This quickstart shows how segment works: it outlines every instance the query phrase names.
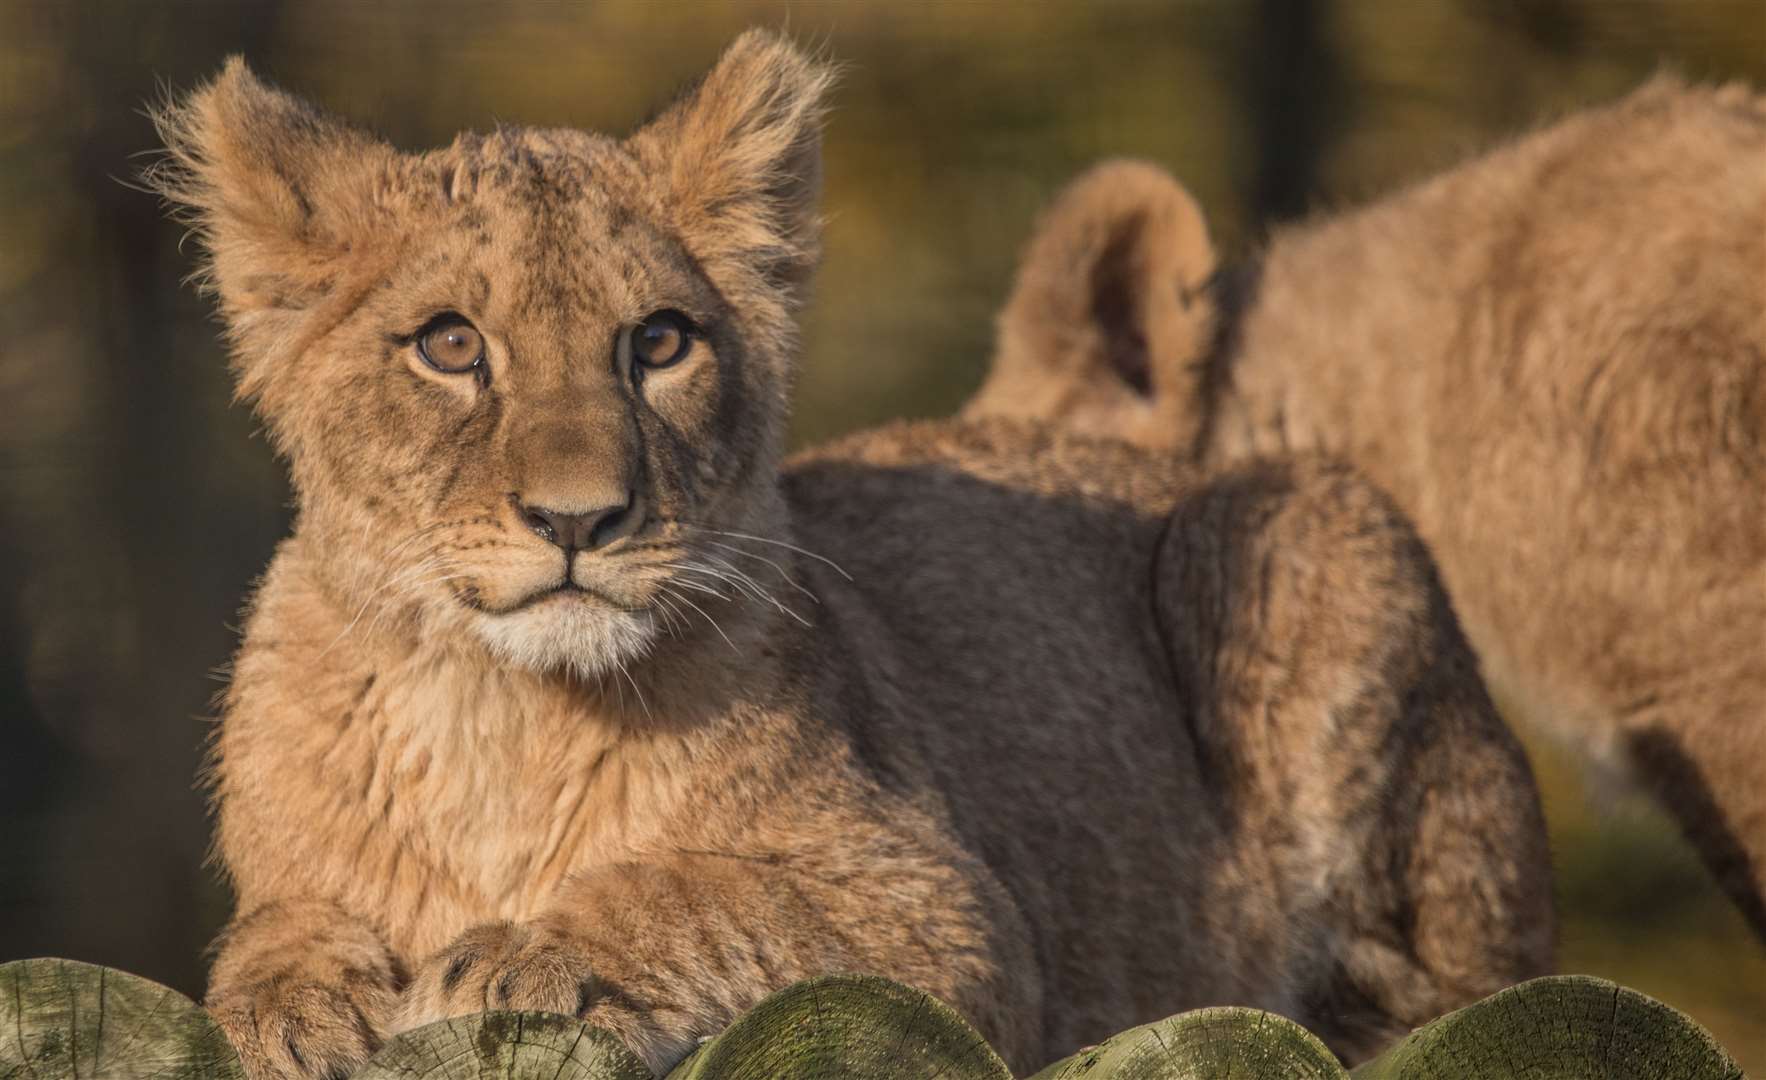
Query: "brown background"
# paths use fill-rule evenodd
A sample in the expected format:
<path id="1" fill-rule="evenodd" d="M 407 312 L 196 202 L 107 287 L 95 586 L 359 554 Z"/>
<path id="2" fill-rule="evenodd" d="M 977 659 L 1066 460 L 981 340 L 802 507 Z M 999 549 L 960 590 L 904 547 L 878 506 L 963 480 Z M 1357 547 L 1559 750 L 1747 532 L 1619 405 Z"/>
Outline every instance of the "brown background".
<path id="1" fill-rule="evenodd" d="M 214 678 L 233 647 L 232 613 L 287 523 L 287 487 L 248 413 L 230 406 L 214 324 L 180 280 L 193 263 L 151 198 L 123 184 L 155 142 L 140 107 L 167 86 L 186 88 L 237 50 L 265 74 L 414 148 L 502 120 L 626 131 L 748 23 L 778 24 L 849 64 L 827 142 L 828 259 L 809 318 L 796 431 L 806 442 L 895 416 L 944 414 L 977 384 L 990 348 L 991 319 L 1036 209 L 1074 172 L 1103 155 L 1143 155 L 1177 172 L 1203 201 L 1226 251 L 1244 253 L 1278 220 L 1353 202 L 1450 162 L 1544 117 L 1619 94 L 1665 63 L 1699 78 L 1747 77 L 1766 87 L 1766 7 L 1757 0 L 1198 0 L 1182 3 L 563 4 L 0 0 L 0 960 L 51 953 L 113 964 L 199 993 L 203 947 L 227 911 L 227 898 L 202 863 L 207 830 L 195 777 Z M 1766 952 L 1742 930 L 1663 819 L 1609 778 L 1534 738 L 1556 840 L 1565 923 L 1562 967 L 1615 976 L 1691 1011 L 1766 1076 Z"/>

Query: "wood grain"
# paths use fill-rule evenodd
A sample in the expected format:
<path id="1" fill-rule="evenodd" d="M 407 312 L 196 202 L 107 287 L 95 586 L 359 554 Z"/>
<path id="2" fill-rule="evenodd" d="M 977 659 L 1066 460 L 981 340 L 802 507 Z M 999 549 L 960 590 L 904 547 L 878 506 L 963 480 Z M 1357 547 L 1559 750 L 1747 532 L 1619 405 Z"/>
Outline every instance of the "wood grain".
<path id="1" fill-rule="evenodd" d="M 70 960 L 32 959 L 0 964 L 0 1078 L 7 1080 L 148 1080 L 242 1080 L 245 1076 L 235 1053 L 209 1015 L 193 1001 L 162 985 L 115 970 Z"/>
<path id="2" fill-rule="evenodd" d="M 1128 1030 L 1040 1071 L 1037 1080 L 1746 1080 L 1733 1059 L 1697 1023 L 1656 999 L 1589 976 L 1552 976 L 1520 984 L 1419 1028 L 1374 1059 L 1347 1073 L 1318 1039 L 1286 1018 L 1244 1007 L 1205 1008 Z M 1008 1070 L 979 1034 L 948 1006 L 924 993 L 878 977 L 843 975 L 808 980 L 774 994 L 698 1048 L 666 1080 L 1011 1080 Z M 0 964 L 0 1080 L 245 1080 L 237 1057 L 202 1007 L 170 989 L 126 973 L 70 960 L 34 959 Z M 646 1067 L 613 1035 L 566 1016 L 528 1012 L 491 1012 L 434 1023 L 393 1039 L 354 1076 L 366 1080 L 651 1080 Z"/>
<path id="3" fill-rule="evenodd" d="M 440 1021 L 402 1034 L 388 1042 L 367 1064 L 353 1074 L 356 1080 L 638 1080 L 652 1080 L 649 1070 L 610 1033 L 592 1028 L 571 1017 L 539 1012 L 498 1011 Z"/>
<path id="4" fill-rule="evenodd" d="M 1647 996 L 1595 977 L 1571 975 L 1540 978 L 1512 987 L 1427 1024 L 1353 1072 L 1355 1080 L 1659 1080 L 1744 1080 L 1741 1069 L 1708 1033 L 1687 1016 Z"/>
<path id="5" fill-rule="evenodd" d="M 1345 1080 L 1345 1074 L 1333 1054 L 1304 1028 L 1280 1016 L 1250 1008 L 1218 1007 L 1191 1011 L 1126 1031 L 1089 1050 L 1055 1063 L 1034 1076 L 1032 1080 L 1261 1080 Z"/>
<path id="6" fill-rule="evenodd" d="M 667 1080 L 807 1080 L 837 1077 L 847 1080 L 893 1080 L 897 1078 L 952 1080 L 1010 1080 L 1010 1072 L 981 1036 L 948 1006 L 927 994 L 874 976 L 828 976 L 799 983 L 767 998 L 671 1072 Z"/>

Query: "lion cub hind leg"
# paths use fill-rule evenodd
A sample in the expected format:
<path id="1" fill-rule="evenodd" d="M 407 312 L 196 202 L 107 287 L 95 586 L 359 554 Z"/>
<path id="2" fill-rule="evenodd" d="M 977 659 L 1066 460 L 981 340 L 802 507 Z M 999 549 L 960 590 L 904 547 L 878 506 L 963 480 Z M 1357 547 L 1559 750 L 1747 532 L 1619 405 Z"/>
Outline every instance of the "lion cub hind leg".
<path id="1" fill-rule="evenodd" d="M 1339 1053 L 1354 1061 L 1425 1020 L 1548 969 L 1554 937 L 1548 850 L 1536 787 L 1520 746 L 1495 713 L 1421 540 L 1384 494 L 1346 465 L 1303 459 L 1247 465 L 1200 487 L 1180 503 L 1158 558 L 1157 610 L 1192 729 L 1198 770 L 1213 796 L 1223 848 L 1206 888 L 1239 919 L 1233 929 L 1261 953 L 1281 958 L 1270 970 L 1283 984 L 1255 989 L 1267 1001 L 1286 1002 Z"/>

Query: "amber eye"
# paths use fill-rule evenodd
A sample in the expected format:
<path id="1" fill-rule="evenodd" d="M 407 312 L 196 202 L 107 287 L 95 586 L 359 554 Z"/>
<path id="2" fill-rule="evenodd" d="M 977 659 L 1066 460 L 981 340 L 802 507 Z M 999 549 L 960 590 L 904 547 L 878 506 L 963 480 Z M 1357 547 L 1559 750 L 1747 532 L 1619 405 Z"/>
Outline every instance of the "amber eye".
<path id="1" fill-rule="evenodd" d="M 683 359 L 691 352 L 694 338 L 698 331 L 690 320 L 680 312 L 672 310 L 661 310 L 650 315 L 627 331 L 630 354 L 635 363 L 651 369 L 667 367 Z"/>
<path id="2" fill-rule="evenodd" d="M 439 371 L 447 373 L 464 373 L 482 364 L 485 350 L 483 335 L 460 315 L 450 315 L 437 318 L 416 337 L 416 346 L 420 356 L 427 365 Z"/>

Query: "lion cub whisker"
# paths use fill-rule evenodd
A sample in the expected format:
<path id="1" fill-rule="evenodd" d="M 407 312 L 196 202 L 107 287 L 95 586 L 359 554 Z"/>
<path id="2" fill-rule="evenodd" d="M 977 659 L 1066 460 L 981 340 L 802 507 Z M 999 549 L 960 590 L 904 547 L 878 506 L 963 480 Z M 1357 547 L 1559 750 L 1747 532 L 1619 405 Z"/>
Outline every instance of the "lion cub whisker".
<path id="1" fill-rule="evenodd" d="M 680 638 L 681 625 L 677 623 L 677 619 L 684 621 L 684 617 L 669 596 L 664 594 L 659 591 L 655 598 L 658 605 L 658 612 L 663 622 L 665 631 L 673 638 Z"/>
<path id="2" fill-rule="evenodd" d="M 318 655 L 321 659 L 349 635 L 369 608 L 377 599 L 381 601 L 375 617 L 369 624 L 369 636 L 392 600 L 408 593 L 421 586 L 408 584 L 409 578 L 444 568 L 446 557 L 438 554 L 432 554 L 408 566 L 387 574 L 382 582 L 369 592 L 354 615 L 338 634 Z M 390 589 L 397 590 L 389 597 L 383 595 Z"/>
<path id="3" fill-rule="evenodd" d="M 685 571 L 710 575 L 731 585 L 738 597 L 750 598 L 768 604 L 781 613 L 790 617 L 806 627 L 810 625 L 802 616 L 781 602 L 770 592 L 750 577 L 724 560 L 709 556 L 727 569 L 728 573 L 700 564 L 689 564 L 682 566 Z"/>
<path id="4" fill-rule="evenodd" d="M 674 592 L 667 586 L 662 586 L 661 592 L 688 606 L 705 618 L 729 647 L 740 656 L 740 651 L 716 619 L 707 612 L 697 603 L 683 595 Z M 677 579 L 676 584 L 688 584 Z M 722 596 L 713 590 L 705 589 L 717 595 Z"/>
<path id="5" fill-rule="evenodd" d="M 632 687 L 647 719 L 655 720 L 653 715 L 641 689 L 636 681 L 631 675 L 625 662 L 620 662 L 614 670 Z M 622 712 L 624 707 L 623 691 L 620 691 L 620 699 Z M 615 683 L 616 688 L 619 683 Z"/>
<path id="6" fill-rule="evenodd" d="M 734 599 L 732 595 L 702 581 L 688 578 L 674 577 L 671 582 L 678 586 L 714 596 L 719 599 L 728 602 Z M 681 564 L 659 564 L 664 567 L 688 572 L 694 568 Z"/>
<path id="7" fill-rule="evenodd" d="M 750 586 L 764 594 L 767 600 L 783 610 L 787 610 L 774 597 L 772 591 L 753 578 L 750 574 L 736 566 L 726 558 L 707 554 L 706 558 L 712 563 L 735 575 Z M 817 599 L 812 594 L 786 575 L 786 580 L 810 597 L 812 601 Z"/>
<path id="8" fill-rule="evenodd" d="M 750 558 L 756 559 L 772 567 L 785 582 L 816 604 L 821 604 L 820 598 L 790 575 L 777 561 L 755 553 L 745 551 L 732 545 L 716 541 L 707 541 L 707 545 L 717 547 Z"/>
<path id="9" fill-rule="evenodd" d="M 774 545 L 814 559 L 830 567 L 849 581 L 854 581 L 853 577 L 837 563 L 828 557 L 794 544 L 767 537 L 732 531 L 712 528 L 692 523 L 682 522 L 685 527 L 698 531 Z"/>

